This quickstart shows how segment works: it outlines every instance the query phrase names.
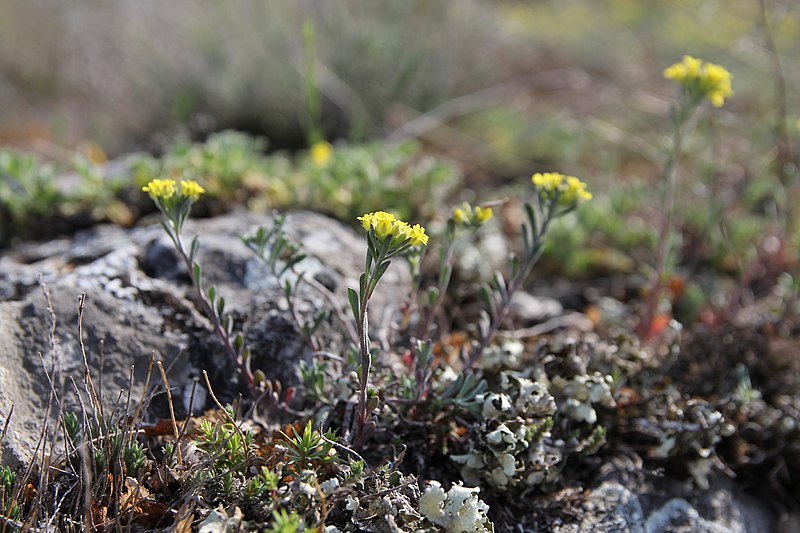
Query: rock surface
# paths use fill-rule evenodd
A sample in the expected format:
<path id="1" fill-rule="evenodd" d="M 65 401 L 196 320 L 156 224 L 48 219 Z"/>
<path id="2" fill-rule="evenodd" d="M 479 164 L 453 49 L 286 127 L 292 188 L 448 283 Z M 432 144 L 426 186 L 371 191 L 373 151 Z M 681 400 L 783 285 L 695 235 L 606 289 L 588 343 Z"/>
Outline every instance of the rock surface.
<path id="1" fill-rule="evenodd" d="M 164 363 L 178 416 L 188 407 L 193 379 L 207 369 L 216 393 L 224 401 L 233 399 L 242 386 L 236 383 L 236 371 L 198 307 L 186 270 L 159 224 L 129 230 L 107 225 L 76 234 L 73 238 L 23 245 L 0 256 L 0 429 L 14 407 L 2 453 L 4 464 L 26 462 L 35 454 L 52 389 L 65 409 L 74 408 L 75 390 L 84 391 L 84 359 L 78 332 L 79 296 L 86 294 L 82 323 L 85 354 L 96 388 L 102 387 L 104 403 L 111 407 L 132 384 L 132 403 L 141 396 L 151 357 Z M 187 243 L 193 233 L 201 236 L 200 260 L 206 287 L 215 286 L 253 350 L 252 369 L 262 369 L 268 378 L 280 380 L 284 385 L 296 384 L 298 361 L 311 355 L 310 348 L 290 316 L 279 285 L 261 261 L 238 238 L 272 222 L 269 216 L 238 212 L 221 218 L 188 221 L 185 230 Z M 365 250 L 363 237 L 338 222 L 313 213 L 301 212 L 290 214 L 284 229 L 309 254 L 297 268 L 330 288 L 343 317 L 349 319 L 345 289 L 356 286 Z M 401 302 L 408 287 L 409 272 L 402 261 L 397 261 L 383 279 L 371 305 L 377 328 L 390 306 Z M 302 285 L 296 304 L 298 316 L 307 317 L 328 304 L 318 292 Z M 332 317 L 319 331 L 327 348 L 334 351 L 348 341 Z M 161 386 L 160 374 L 154 369 L 149 388 Z M 163 396 L 155 396 L 153 402 L 157 417 L 159 400 L 166 406 Z M 193 412 L 205 407 L 193 401 Z M 51 401 L 51 414 L 58 407 Z"/>

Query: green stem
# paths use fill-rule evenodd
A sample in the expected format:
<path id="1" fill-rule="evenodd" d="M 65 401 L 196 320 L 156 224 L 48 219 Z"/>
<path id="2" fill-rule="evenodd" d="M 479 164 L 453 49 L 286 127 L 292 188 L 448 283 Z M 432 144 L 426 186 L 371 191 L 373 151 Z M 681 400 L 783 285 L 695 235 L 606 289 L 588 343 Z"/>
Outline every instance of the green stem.
<path id="1" fill-rule="evenodd" d="M 675 199 L 675 192 L 679 175 L 679 168 L 683 143 L 690 128 L 689 120 L 695 105 L 692 101 L 682 103 L 675 113 L 675 126 L 673 134 L 672 148 L 663 172 L 663 179 L 665 186 L 662 201 L 662 207 L 663 217 L 659 230 L 654 277 L 652 281 L 652 289 L 646 300 L 644 313 L 638 328 L 639 336 L 646 336 L 654 319 L 663 289 L 664 277 L 670 255 L 670 240 L 673 222 Z"/>
<path id="2" fill-rule="evenodd" d="M 452 267 L 450 267 L 455 247 L 455 239 L 451 238 L 448 243 L 443 259 L 440 263 L 440 271 L 441 275 L 437 286 L 437 294 L 434 302 L 428 310 L 424 319 L 420 327 L 418 328 L 417 333 L 421 338 L 429 337 L 430 328 L 433 320 L 438 313 L 443 301 L 452 276 Z"/>
<path id="3" fill-rule="evenodd" d="M 510 305 L 514 294 L 521 286 L 540 257 L 543 252 L 543 238 L 551 222 L 555 218 L 554 212 L 558 204 L 558 195 L 548 201 L 548 205 L 541 224 L 538 230 L 531 226 L 531 233 L 535 232 L 532 239 L 530 248 L 519 269 L 508 284 L 505 295 L 501 295 L 500 301 L 489 327 L 480 338 L 467 363 L 466 368 L 473 368 L 492 339 L 506 318 L 510 309 Z"/>
<path id="4" fill-rule="evenodd" d="M 364 293 L 359 295 L 358 337 L 359 337 L 361 370 L 359 377 L 359 396 L 357 410 L 354 422 L 354 445 L 358 446 L 364 443 L 367 437 L 364 433 L 365 428 L 369 420 L 368 399 L 369 378 L 372 360 L 369 348 L 368 313 L 368 303 L 378 283 L 377 271 L 381 264 L 388 259 L 390 243 L 390 239 L 387 239 L 380 250 L 378 256 L 374 258 L 366 275 L 364 286 Z"/>
<path id="5" fill-rule="evenodd" d="M 227 331 L 221 321 L 208 297 L 202 289 L 201 280 L 196 278 L 194 267 L 182 244 L 179 232 L 167 231 L 188 268 L 190 279 L 195 288 L 206 315 L 211 320 L 218 338 L 219 337 L 229 356 L 237 367 L 240 373 L 245 380 L 247 386 L 254 398 L 258 397 L 259 393 L 255 384 L 254 376 L 247 363 L 242 357 L 234 345 Z"/>

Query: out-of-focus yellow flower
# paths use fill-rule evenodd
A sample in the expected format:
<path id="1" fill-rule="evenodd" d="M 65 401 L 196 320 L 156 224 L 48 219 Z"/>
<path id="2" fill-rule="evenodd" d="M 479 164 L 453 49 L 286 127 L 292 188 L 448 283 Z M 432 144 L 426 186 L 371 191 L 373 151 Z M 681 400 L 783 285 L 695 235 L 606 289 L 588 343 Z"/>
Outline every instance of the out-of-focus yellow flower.
<path id="1" fill-rule="evenodd" d="M 363 228 L 367 231 L 373 231 L 376 237 L 380 240 L 384 240 L 391 237 L 394 245 L 402 244 L 407 242 L 413 246 L 428 244 L 428 235 L 425 234 L 425 229 L 418 224 L 412 226 L 405 222 L 396 218 L 393 214 L 382 211 L 369 213 L 357 218 L 361 222 Z"/>
<path id="2" fill-rule="evenodd" d="M 142 188 L 142 192 L 147 192 L 153 200 L 168 200 L 177 194 L 177 188 L 175 180 L 167 179 L 155 179 L 150 181 L 147 185 Z"/>
<path id="3" fill-rule="evenodd" d="M 192 205 L 205 191 L 203 187 L 193 180 L 185 180 L 177 181 L 170 179 L 153 179 L 141 189 L 148 194 L 167 220 L 170 226 L 179 234 L 184 222 L 188 216 Z"/>
<path id="4" fill-rule="evenodd" d="M 154 179 L 141 189 L 143 192 L 147 192 L 154 201 L 159 201 L 166 202 L 174 198 L 177 200 L 189 198 L 193 201 L 205 192 L 204 188 L 193 180 L 183 180 L 178 182 L 171 179 Z"/>
<path id="5" fill-rule="evenodd" d="M 592 199 L 592 194 L 588 192 L 586 184 L 574 176 L 569 176 L 558 173 L 537 173 L 532 176 L 532 181 L 541 195 L 547 198 L 554 198 L 557 193 L 559 203 L 570 204 L 582 201 L 587 201 Z"/>
<path id="6" fill-rule="evenodd" d="M 326 166 L 332 156 L 333 148 L 331 144 L 325 141 L 318 141 L 310 148 L 310 157 L 315 166 L 322 167 Z"/>
<path id="7" fill-rule="evenodd" d="M 461 206 L 453 209 L 452 220 L 457 226 L 479 226 L 493 217 L 493 211 L 491 207 L 472 206 L 468 202 L 464 202 Z"/>
<path id="8" fill-rule="evenodd" d="M 201 195 L 205 193 L 205 189 L 193 180 L 185 180 L 180 182 L 181 195 L 191 198 L 192 200 L 196 200 Z"/>
<path id="9" fill-rule="evenodd" d="M 491 207 L 487 207 L 475 206 L 475 218 L 481 223 L 485 222 L 493 217 L 493 210 Z"/>
<path id="10" fill-rule="evenodd" d="M 425 228 L 418 224 L 415 224 L 412 228 L 411 235 L 411 239 L 410 244 L 415 246 L 428 244 L 429 236 L 425 232 Z"/>
<path id="11" fill-rule="evenodd" d="M 683 86 L 688 96 L 697 103 L 706 96 L 714 107 L 721 107 L 724 103 L 725 98 L 733 95 L 732 86 L 732 74 L 722 66 L 708 62 L 686 55 L 681 62 L 669 66 L 663 72 L 664 77 L 675 81 Z"/>

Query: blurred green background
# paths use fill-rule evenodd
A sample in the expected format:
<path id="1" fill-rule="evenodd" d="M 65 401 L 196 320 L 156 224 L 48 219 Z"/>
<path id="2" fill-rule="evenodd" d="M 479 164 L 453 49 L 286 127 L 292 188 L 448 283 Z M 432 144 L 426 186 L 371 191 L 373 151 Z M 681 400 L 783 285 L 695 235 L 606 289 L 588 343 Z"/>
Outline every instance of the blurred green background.
<path id="1" fill-rule="evenodd" d="M 531 172 L 551 169 L 582 177 L 595 193 L 595 200 L 558 226 L 542 272 L 580 278 L 639 272 L 650 263 L 660 212 L 660 177 L 670 133 L 669 110 L 678 97 L 677 86 L 662 77 L 662 70 L 686 53 L 726 66 L 733 74 L 735 95 L 720 109 L 704 108 L 685 150 L 677 201 L 676 264 L 688 274 L 722 273 L 750 285 L 794 268 L 798 238 L 794 201 L 797 191 L 796 155 L 800 110 L 800 2 L 785 0 L 707 0 L 399 1 L 349 0 L 304 1 L 118 0 L 7 0 L 0 5 L 0 145 L 33 151 L 41 158 L 29 164 L 7 154 L 0 164 L 5 180 L 28 185 L 0 188 L 5 207 L 6 243 L 25 233 L 25 218 L 44 212 L 129 223 L 137 218 L 136 203 L 125 199 L 123 177 L 109 194 L 99 196 L 91 164 L 140 150 L 150 154 L 135 161 L 126 183 L 177 170 L 205 173 L 220 198 L 264 207 L 310 206 L 346 219 L 361 211 L 390 207 L 406 215 L 430 217 L 461 198 L 486 200 L 523 195 Z M 51 162 L 78 173 L 88 193 L 64 207 L 50 186 Z M 315 136 L 334 142 L 334 160 L 323 171 L 308 162 L 305 151 Z M 214 133 L 231 129 L 258 136 L 254 138 Z M 501 222 L 513 221 L 513 200 Z M 43 201 L 21 214 L 7 213 Z"/>

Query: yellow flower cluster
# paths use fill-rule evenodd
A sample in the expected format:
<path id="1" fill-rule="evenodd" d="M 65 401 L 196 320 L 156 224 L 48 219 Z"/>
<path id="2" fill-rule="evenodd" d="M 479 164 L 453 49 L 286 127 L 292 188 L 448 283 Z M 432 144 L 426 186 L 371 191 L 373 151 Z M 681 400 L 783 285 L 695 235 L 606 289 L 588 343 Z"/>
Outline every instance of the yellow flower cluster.
<path id="1" fill-rule="evenodd" d="M 724 103 L 725 98 L 732 95 L 732 74 L 722 66 L 704 61 L 685 54 L 680 63 L 673 64 L 663 71 L 664 77 L 675 81 L 684 86 L 689 93 L 697 95 L 699 99 L 708 97 L 714 107 L 721 107 Z"/>
<path id="2" fill-rule="evenodd" d="M 478 226 L 482 224 L 493 217 L 493 211 L 491 207 L 472 206 L 468 203 L 464 202 L 461 207 L 458 207 L 453 210 L 452 218 L 455 223 L 463 226 L 474 225 Z"/>
<path id="3" fill-rule="evenodd" d="M 398 244 L 408 242 L 412 245 L 427 245 L 429 237 L 425 233 L 425 228 L 416 223 L 413 227 L 405 222 L 396 218 L 393 214 L 382 211 L 368 213 L 358 218 L 363 227 L 366 231 L 374 231 L 376 237 L 381 240 L 392 237 L 394 243 Z"/>
<path id="4" fill-rule="evenodd" d="M 539 192 L 546 197 L 552 197 L 558 194 L 559 202 L 569 204 L 592 199 L 592 194 L 587 191 L 586 184 L 574 176 L 568 176 L 558 173 L 535 173 L 532 177 L 532 182 Z"/>
<path id="5" fill-rule="evenodd" d="M 143 192 L 147 192 L 153 200 L 167 201 L 176 196 L 184 198 L 188 198 L 194 201 L 206 191 L 195 180 L 185 180 L 177 182 L 171 179 L 154 179 L 141 189 Z"/>

